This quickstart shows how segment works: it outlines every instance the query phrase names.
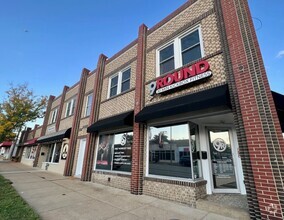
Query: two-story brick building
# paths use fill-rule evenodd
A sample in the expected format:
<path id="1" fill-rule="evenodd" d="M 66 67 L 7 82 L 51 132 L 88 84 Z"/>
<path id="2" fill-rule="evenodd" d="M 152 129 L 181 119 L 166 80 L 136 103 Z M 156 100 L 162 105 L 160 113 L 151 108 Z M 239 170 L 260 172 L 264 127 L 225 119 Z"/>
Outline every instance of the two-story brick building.
<path id="1" fill-rule="evenodd" d="M 50 96 L 45 119 L 40 131 L 41 135 L 37 139 L 38 146 L 34 165 L 55 172 L 68 176 L 80 177 L 82 181 L 91 181 L 128 190 L 134 194 L 144 194 L 181 202 L 194 206 L 198 199 L 213 193 L 227 193 L 246 194 L 251 218 L 269 218 L 282 219 L 284 206 L 283 189 L 283 95 L 271 93 L 248 6 L 247 0 L 193 0 L 187 2 L 152 28 L 140 25 L 137 39 L 112 57 L 100 56 L 95 70 L 82 69 L 80 81 L 71 87 L 65 86 L 61 95 L 57 97 Z"/>

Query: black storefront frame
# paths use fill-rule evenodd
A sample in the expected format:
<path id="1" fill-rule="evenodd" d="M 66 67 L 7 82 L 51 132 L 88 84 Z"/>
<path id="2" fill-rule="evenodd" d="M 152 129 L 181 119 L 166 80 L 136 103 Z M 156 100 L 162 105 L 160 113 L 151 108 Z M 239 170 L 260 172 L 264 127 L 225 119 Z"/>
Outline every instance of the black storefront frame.
<path id="1" fill-rule="evenodd" d="M 111 169 L 98 169 L 96 168 L 97 164 L 98 153 L 100 141 L 100 136 L 105 135 L 113 135 L 133 132 L 133 128 L 123 128 L 121 129 L 112 130 L 108 131 L 104 131 L 99 133 L 97 133 L 97 139 L 95 144 L 96 148 L 95 153 L 95 158 L 94 163 L 93 170 L 99 172 L 104 172 L 108 173 L 117 174 L 121 173 L 122 174 L 131 175 L 132 172 L 124 171 L 120 171 L 112 170 L 113 164 L 111 165 Z M 130 166 L 132 166 L 132 152 L 133 144 L 132 142 L 131 151 L 131 162 Z M 111 147 L 112 149 L 112 153 L 111 151 L 112 157 L 112 163 L 113 161 L 113 147 Z"/>

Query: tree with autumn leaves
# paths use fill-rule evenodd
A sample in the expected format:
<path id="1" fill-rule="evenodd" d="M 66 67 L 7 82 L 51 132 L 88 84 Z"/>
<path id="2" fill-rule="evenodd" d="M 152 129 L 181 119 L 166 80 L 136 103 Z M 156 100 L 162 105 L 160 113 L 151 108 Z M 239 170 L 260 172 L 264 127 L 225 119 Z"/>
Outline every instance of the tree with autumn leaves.
<path id="1" fill-rule="evenodd" d="M 24 127 L 27 122 L 31 122 L 35 120 L 44 116 L 44 112 L 46 105 L 47 98 L 42 96 L 40 97 L 34 95 L 33 91 L 29 89 L 27 84 L 22 84 L 15 86 L 11 85 L 9 89 L 6 93 L 7 96 L 0 105 L 0 142 L 11 140 L 14 140 L 16 136 L 18 136 Z"/>

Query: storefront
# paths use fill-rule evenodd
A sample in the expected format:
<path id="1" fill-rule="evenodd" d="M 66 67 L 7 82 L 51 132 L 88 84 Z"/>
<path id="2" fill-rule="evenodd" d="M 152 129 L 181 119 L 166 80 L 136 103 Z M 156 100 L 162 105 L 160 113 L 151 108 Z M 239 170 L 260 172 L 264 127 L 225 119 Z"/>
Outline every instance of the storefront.
<path id="1" fill-rule="evenodd" d="M 66 129 L 43 136 L 37 139 L 37 142 L 40 146 L 39 150 L 40 152 L 37 166 L 41 168 L 42 169 L 61 174 L 63 174 L 63 173 L 65 166 L 65 162 L 67 157 L 69 140 L 71 131 L 71 128 L 67 129 Z"/>
<path id="2" fill-rule="evenodd" d="M 9 155 L 11 144 L 12 146 L 12 142 L 10 141 L 5 141 L 1 143 L 0 144 L 0 155 L 5 159 L 7 159 Z"/>
<path id="3" fill-rule="evenodd" d="M 197 200 L 211 194 L 224 193 L 247 195 L 250 214 L 252 219 L 283 218 L 282 178 L 284 117 L 283 96 L 270 90 L 248 7 L 247 1 L 234 1 L 195 0 L 187 2 L 160 22 L 151 28 L 141 25 L 136 39 L 112 57 L 108 58 L 103 54 L 98 58 L 97 67 L 94 71 L 83 69 L 80 81 L 71 87 L 64 86 L 62 95 L 50 98 L 43 131 L 37 141 L 40 147 L 38 166 L 44 169 L 70 176 L 80 177 L 82 181 L 90 181 L 127 190 L 134 194 L 145 194 L 194 206 Z"/>
<path id="4" fill-rule="evenodd" d="M 113 186 L 119 188 L 125 189 L 130 191 L 130 180 L 131 176 L 132 156 L 133 132 L 133 111 L 131 111 L 105 119 L 100 120 L 88 127 L 87 131 L 90 133 L 95 133 L 97 138 L 95 156 L 93 181 Z"/>
<path id="5" fill-rule="evenodd" d="M 36 138 L 29 140 L 23 143 L 24 144 L 20 147 L 23 148 L 24 148 L 21 157 L 21 163 L 31 166 L 33 166 L 33 163 L 36 156 L 36 152 L 38 147 L 36 142 L 37 140 L 37 138 Z"/>

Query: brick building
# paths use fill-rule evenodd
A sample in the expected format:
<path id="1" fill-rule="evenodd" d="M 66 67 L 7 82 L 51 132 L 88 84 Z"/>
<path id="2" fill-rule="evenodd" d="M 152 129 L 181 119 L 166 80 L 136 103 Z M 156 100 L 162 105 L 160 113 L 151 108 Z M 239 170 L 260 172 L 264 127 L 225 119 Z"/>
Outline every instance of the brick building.
<path id="1" fill-rule="evenodd" d="M 213 193 L 234 193 L 247 195 L 249 210 L 252 219 L 283 219 L 284 200 L 283 189 L 283 115 L 284 96 L 276 93 L 271 93 L 248 6 L 246 0 L 192 0 L 187 2 L 152 28 L 140 25 L 137 39 L 112 57 L 100 56 L 95 70 L 82 69 L 80 81 L 71 87 L 65 86 L 61 95 L 57 97 L 50 96 L 43 126 L 33 129 L 33 136 L 28 141 L 36 140 L 38 146 L 33 165 L 68 176 L 80 177 L 82 181 L 90 181 L 124 189 L 138 195 L 143 194 L 180 202 L 195 206 L 198 199 Z"/>

